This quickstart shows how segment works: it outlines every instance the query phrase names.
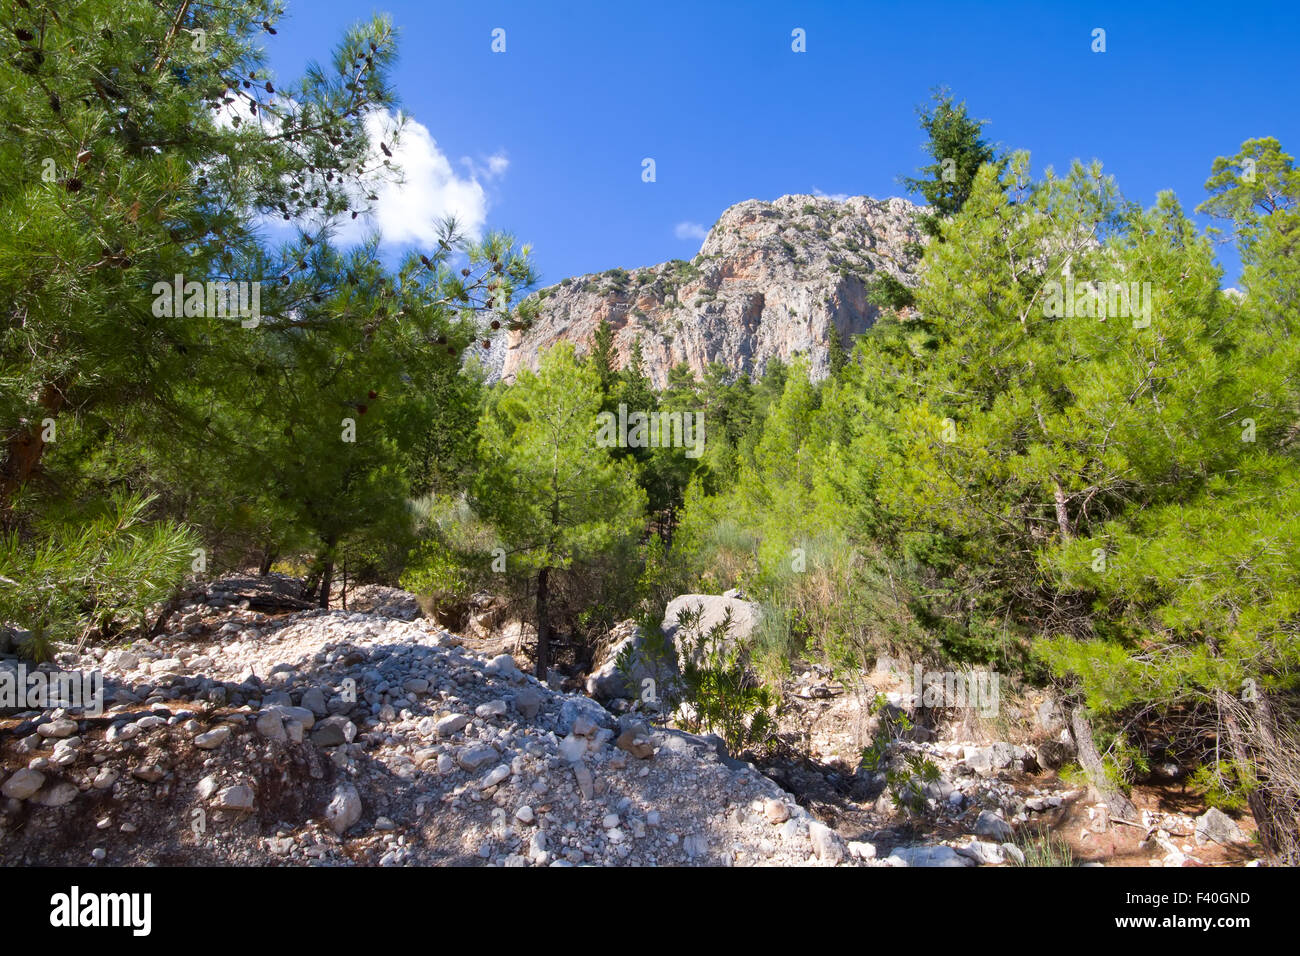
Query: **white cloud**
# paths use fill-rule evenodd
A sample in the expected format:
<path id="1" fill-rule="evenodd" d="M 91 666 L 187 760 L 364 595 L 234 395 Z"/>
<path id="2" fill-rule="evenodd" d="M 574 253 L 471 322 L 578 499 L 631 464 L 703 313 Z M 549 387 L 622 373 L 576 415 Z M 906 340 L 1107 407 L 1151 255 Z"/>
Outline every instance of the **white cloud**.
<path id="1" fill-rule="evenodd" d="M 426 245 L 436 244 L 443 219 L 454 215 L 461 234 L 476 240 L 483 235 L 490 200 L 484 185 L 501 179 L 509 168 L 509 159 L 500 151 L 479 162 L 466 157 L 459 162 L 467 172 L 459 175 L 426 126 L 406 116 L 375 110 L 365 117 L 365 126 L 371 149 L 365 163 L 367 187 L 359 192 L 353 207 L 371 210 L 353 221 L 346 213 L 336 223 L 336 239 L 344 245 L 361 241 L 368 233 L 378 229 L 384 243 Z M 261 110 L 255 116 L 241 97 L 217 112 L 217 124 L 229 128 L 235 115 L 245 123 L 256 122 L 278 133 L 281 123 Z M 379 144 L 387 145 L 393 155 L 385 157 Z M 397 144 L 393 144 L 394 131 L 401 129 Z M 279 105 L 292 104 L 293 100 L 277 99 Z M 365 200 L 364 195 L 373 193 L 378 200 Z M 278 216 L 270 224 L 280 227 Z"/>
<path id="2" fill-rule="evenodd" d="M 812 193 L 818 197 L 832 200 L 838 202 L 842 202 L 850 198 L 848 193 L 839 193 L 829 194 L 824 192 L 815 186 Z"/>
<path id="3" fill-rule="evenodd" d="M 698 223 L 688 221 L 678 222 L 674 230 L 675 238 L 683 240 L 692 239 L 702 241 L 708 236 L 708 229 L 704 226 Z"/>
<path id="4" fill-rule="evenodd" d="M 380 141 L 391 145 L 393 130 L 401 123 L 401 133 L 389 163 L 401 173 L 376 183 L 372 191 L 379 199 L 370 202 L 371 212 L 354 222 L 345 221 L 339 231 L 340 241 L 356 240 L 368 228 L 378 229 L 386 243 L 430 245 L 436 242 L 441 220 L 454 215 L 463 234 L 473 238 L 481 237 L 485 226 L 489 201 L 481 179 L 494 179 L 503 174 L 509 162 L 503 155 L 489 157 L 485 171 L 470 163 L 468 176 L 459 176 L 427 127 L 417 121 L 383 112 L 373 112 L 365 118 L 367 134 L 372 144 L 372 156 L 366 167 L 381 167 L 385 158 L 379 148 Z"/>

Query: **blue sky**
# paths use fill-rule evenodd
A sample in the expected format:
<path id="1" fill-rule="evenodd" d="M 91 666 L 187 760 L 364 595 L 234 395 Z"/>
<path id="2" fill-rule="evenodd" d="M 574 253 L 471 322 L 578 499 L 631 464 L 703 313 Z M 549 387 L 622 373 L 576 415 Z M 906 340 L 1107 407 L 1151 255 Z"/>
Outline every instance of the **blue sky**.
<path id="1" fill-rule="evenodd" d="M 904 195 L 898 179 L 925 161 L 914 109 L 935 85 L 948 85 L 976 116 L 990 119 L 986 134 L 1000 145 L 1030 149 L 1036 170 L 1098 157 L 1129 199 L 1148 205 L 1162 189 L 1174 189 L 1188 211 L 1201 201 L 1213 158 L 1234 153 L 1245 138 L 1274 135 L 1293 156 L 1300 150 L 1296 42 L 1300 3 L 1260 0 L 1233 6 L 1190 0 L 1174 3 L 924 3 L 490 2 L 291 0 L 276 37 L 265 37 L 273 68 L 281 78 L 295 77 L 309 58 L 323 61 L 344 27 L 373 12 L 389 12 L 401 33 L 395 77 L 403 108 L 428 129 L 431 147 L 451 161 L 454 191 L 480 195 L 488 224 L 532 244 L 544 285 L 573 274 L 691 257 L 701 243 L 681 223 L 711 224 L 728 204 L 795 193 Z M 1230 248 L 1219 253 L 1231 285 L 1239 268 Z M 791 51 L 791 30 L 806 30 L 807 53 Z M 1106 53 L 1091 52 L 1092 30 L 1106 30 Z M 655 159 L 657 182 L 642 182 L 642 159 Z M 494 28 L 505 29 L 506 52 L 491 52 Z"/>

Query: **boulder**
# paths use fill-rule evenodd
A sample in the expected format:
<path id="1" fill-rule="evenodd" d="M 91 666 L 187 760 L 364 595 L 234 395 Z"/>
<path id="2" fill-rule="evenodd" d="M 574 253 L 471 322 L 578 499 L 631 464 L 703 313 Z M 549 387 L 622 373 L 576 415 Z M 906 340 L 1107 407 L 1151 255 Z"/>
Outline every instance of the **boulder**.
<path id="1" fill-rule="evenodd" d="M 1246 835 L 1227 814 L 1216 808 L 1210 808 L 1196 820 L 1194 833 L 1196 844 L 1202 846 L 1209 842 L 1215 842 L 1224 845 L 1246 841 Z"/>
<path id="2" fill-rule="evenodd" d="M 640 628 L 634 621 L 628 619 L 611 630 L 603 642 L 607 648 L 586 681 L 586 691 L 592 697 L 605 702 L 614 698 L 639 699 L 647 690 L 657 699 L 670 683 L 680 676 L 672 644 L 668 642 L 647 642 Z M 654 682 L 646 685 L 646 679 Z"/>
<path id="3" fill-rule="evenodd" d="M 975 861 L 959 854 L 951 847 L 944 845 L 920 845 L 916 846 L 897 848 L 885 861 L 888 865 L 900 867 L 967 867 L 976 865 Z"/>
<path id="4" fill-rule="evenodd" d="M 0 793 L 7 798 L 19 800 L 24 800 L 30 798 L 40 790 L 45 780 L 44 774 L 28 768 L 23 768 L 14 773 L 0 788 Z"/>
<path id="5" fill-rule="evenodd" d="M 661 627 L 664 636 L 672 642 L 679 656 L 683 654 L 687 641 L 696 644 L 707 636 L 715 626 L 729 619 L 729 624 L 720 649 L 727 649 L 739 642 L 747 642 L 753 635 L 761 618 L 761 605 L 735 598 L 713 595 L 688 594 L 675 597 L 666 607 Z M 688 633 L 683 630 L 681 617 L 683 612 L 699 615 Z M 702 658 L 697 646 L 692 656 L 698 663 Z"/>
<path id="6" fill-rule="evenodd" d="M 978 815 L 975 826 L 975 835 L 987 837 L 1000 843 L 1005 842 L 1013 842 L 1015 833 L 1007 822 L 989 811 L 985 810 Z"/>
<path id="7" fill-rule="evenodd" d="M 326 809 L 326 821 L 336 834 L 341 835 L 359 821 L 362 813 L 362 803 L 361 798 L 355 786 L 350 783 L 339 786 Z"/>
<path id="8" fill-rule="evenodd" d="M 597 726 L 611 728 L 615 725 L 613 715 L 598 703 L 586 697 L 570 695 L 564 698 L 561 705 L 559 721 L 559 732 L 566 735 L 573 731 L 575 722 L 584 719 Z"/>
<path id="9" fill-rule="evenodd" d="M 809 836 L 812 843 L 814 855 L 820 860 L 827 863 L 838 864 L 845 856 L 845 846 L 838 834 L 823 823 L 814 820 L 809 823 Z"/>

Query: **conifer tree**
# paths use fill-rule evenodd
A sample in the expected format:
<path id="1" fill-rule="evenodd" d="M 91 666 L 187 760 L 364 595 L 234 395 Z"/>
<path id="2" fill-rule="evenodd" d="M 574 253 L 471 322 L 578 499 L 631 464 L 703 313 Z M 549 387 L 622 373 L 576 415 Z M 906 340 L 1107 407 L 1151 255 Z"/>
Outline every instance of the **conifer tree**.
<path id="1" fill-rule="evenodd" d="M 917 108 L 920 126 L 928 137 L 924 149 L 934 162 L 920 169 L 922 178 L 904 178 L 903 183 L 910 193 L 920 193 L 932 211 L 921 219 L 922 228 L 930 235 L 940 236 L 939 222 L 960 212 L 971 193 L 975 177 L 982 165 L 996 162 L 997 153 L 981 134 L 988 120 L 976 120 L 969 115 L 965 102 L 956 103 L 949 89 L 941 88 L 933 91 L 931 105 Z"/>
<path id="2" fill-rule="evenodd" d="M 577 362 L 572 346 L 562 342 L 543 355 L 537 372 L 523 371 L 514 384 L 493 394 L 481 421 L 481 469 L 472 494 L 476 511 L 494 526 L 503 540 L 509 566 L 527 571 L 534 581 L 538 643 L 534 672 L 545 680 L 550 662 L 551 621 L 550 602 L 552 575 L 640 533 L 647 498 L 637 482 L 634 465 L 598 442 L 598 414 L 601 408 L 600 376 L 588 363 Z"/>

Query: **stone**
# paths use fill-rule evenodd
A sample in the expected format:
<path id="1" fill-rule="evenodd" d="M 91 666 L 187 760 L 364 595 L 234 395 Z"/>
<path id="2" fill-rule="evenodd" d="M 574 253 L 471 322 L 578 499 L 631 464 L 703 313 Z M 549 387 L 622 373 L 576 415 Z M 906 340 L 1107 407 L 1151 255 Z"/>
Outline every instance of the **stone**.
<path id="1" fill-rule="evenodd" d="M 403 682 L 403 690 L 409 693 L 419 695 L 427 693 L 429 686 L 429 682 L 422 678 L 411 678 Z"/>
<path id="2" fill-rule="evenodd" d="M 498 785 L 505 780 L 511 775 L 511 770 L 509 766 L 505 764 L 501 764 L 496 767 L 487 774 L 480 782 L 480 788 L 485 790 Z"/>
<path id="3" fill-rule="evenodd" d="M 59 782 L 38 792 L 30 798 L 32 802 L 47 807 L 60 807 L 72 802 L 78 796 L 78 790 L 76 786 L 67 782 Z"/>
<path id="4" fill-rule="evenodd" d="M 338 786 L 325 812 L 327 823 L 336 834 L 341 835 L 358 822 L 362 814 L 362 803 L 360 795 L 354 785 L 349 783 Z"/>
<path id="5" fill-rule="evenodd" d="M 256 729 L 260 735 L 269 739 L 283 741 L 287 739 L 283 718 L 277 713 L 268 711 L 260 714 L 256 722 Z"/>
<path id="6" fill-rule="evenodd" d="M 77 732 L 77 721 L 67 718 L 62 718 L 42 724 L 36 728 L 36 732 L 42 737 L 63 738 L 69 737 Z"/>
<path id="7" fill-rule="evenodd" d="M 686 652 L 688 639 L 692 645 L 690 652 L 696 664 L 703 663 L 702 653 L 697 645 L 699 639 L 709 634 L 711 629 L 729 619 L 729 625 L 718 650 L 726 650 L 749 641 L 761 618 L 761 606 L 755 603 L 716 595 L 686 594 L 673 598 L 666 607 L 661 625 L 662 634 L 675 647 L 679 657 Z M 685 611 L 700 613 L 691 635 L 680 632 L 679 615 Z"/>
<path id="8" fill-rule="evenodd" d="M 837 864 L 844 858 L 845 848 L 842 840 L 832 829 L 819 821 L 814 820 L 809 822 L 809 836 L 812 843 L 814 855 L 820 860 L 828 863 Z"/>
<path id="9" fill-rule="evenodd" d="M 988 748 L 966 748 L 964 762 L 969 769 L 977 774 L 984 775 L 992 773 L 994 769 L 993 755 Z"/>
<path id="10" fill-rule="evenodd" d="M 218 809 L 242 812 L 253 810 L 256 804 L 255 794 L 251 787 L 246 784 L 236 784 L 220 790 L 212 804 Z"/>
<path id="11" fill-rule="evenodd" d="M 508 654 L 501 654 L 492 658 L 485 667 L 485 673 L 492 675 L 499 675 L 511 680 L 522 679 L 522 675 L 517 666 L 512 656 Z"/>
<path id="12" fill-rule="evenodd" d="M 616 747 L 640 759 L 648 759 L 654 756 L 655 748 L 649 740 L 649 732 L 643 728 L 639 729 L 630 727 L 622 732 L 616 740 Z"/>
<path id="13" fill-rule="evenodd" d="M 1011 826 L 1003 819 L 988 811 L 984 810 L 980 812 L 977 818 L 974 831 L 977 836 L 985 836 L 1000 843 L 1014 841 L 1014 832 Z"/>
<path id="14" fill-rule="evenodd" d="M 847 844 L 849 855 L 855 859 L 866 860 L 874 859 L 876 856 L 876 847 L 871 843 L 860 841 L 849 841 Z"/>
<path id="15" fill-rule="evenodd" d="M 533 822 L 535 818 L 535 814 L 531 806 L 524 805 L 515 810 L 515 817 L 520 823 L 529 824 Z"/>
<path id="16" fill-rule="evenodd" d="M 507 709 L 506 701 L 500 700 L 493 700 L 477 706 L 475 713 L 480 718 L 487 719 L 504 715 Z"/>
<path id="17" fill-rule="evenodd" d="M 529 720 L 533 719 L 539 711 L 542 701 L 541 695 L 533 687 L 524 687 L 516 693 L 513 699 L 514 706 L 521 716 Z"/>
<path id="18" fill-rule="evenodd" d="M 24 800 L 28 799 L 38 792 L 44 783 L 45 777 L 43 773 L 26 767 L 15 772 L 0 788 L 0 794 L 9 799 Z"/>
<path id="19" fill-rule="evenodd" d="M 896 848 L 885 862 L 891 866 L 908 867 L 963 867 L 976 865 L 974 861 L 957 853 L 953 848 L 945 845 L 921 845 Z"/>
<path id="20" fill-rule="evenodd" d="M 459 753 L 456 759 L 460 767 L 469 772 L 475 772 L 498 758 L 497 752 L 492 746 L 480 745 L 467 748 Z"/>
<path id="21" fill-rule="evenodd" d="M 573 765 L 575 779 L 584 800 L 589 801 L 594 799 L 594 779 L 590 770 L 582 760 Z"/>
<path id="22" fill-rule="evenodd" d="M 315 687 L 309 689 L 302 694 L 301 701 L 301 707 L 307 710 L 316 718 L 322 718 L 328 715 L 326 694 L 319 688 Z"/>
<path id="23" fill-rule="evenodd" d="M 156 783 L 165 776 L 165 772 L 162 767 L 155 763 L 153 764 L 143 764 L 137 767 L 132 770 L 132 776 L 147 783 Z"/>
<path id="24" fill-rule="evenodd" d="M 564 698 L 560 708 L 559 733 L 566 734 L 572 733 L 576 721 L 580 727 L 586 727 L 584 723 L 579 722 L 580 717 L 599 727 L 612 727 L 614 723 L 613 716 L 604 707 L 589 698 L 571 695 Z"/>
<path id="25" fill-rule="evenodd" d="M 709 844 L 707 838 L 701 834 L 693 834 L 687 836 L 683 841 L 683 850 L 688 858 L 693 859 L 696 857 L 705 855 L 708 851 Z"/>
<path id="26" fill-rule="evenodd" d="M 214 775 L 209 774 L 202 779 L 196 786 L 196 792 L 201 800 L 208 800 L 217 790 L 219 786 L 218 778 Z"/>
<path id="27" fill-rule="evenodd" d="M 279 715 L 287 726 L 290 722 L 298 722 L 306 729 L 310 730 L 315 725 L 317 718 L 316 714 L 310 709 L 304 707 L 281 705 L 276 705 L 266 708 L 267 712 Z"/>
<path id="28" fill-rule="evenodd" d="M 790 811 L 788 805 L 783 801 L 776 799 L 768 799 L 764 805 L 764 814 L 769 823 L 773 825 L 778 825 L 784 823 L 790 819 Z"/>
<path id="29" fill-rule="evenodd" d="M 460 731 L 469 723 L 470 719 L 466 714 L 450 714 L 436 721 L 433 732 L 440 737 L 448 737 Z"/>
<path id="30" fill-rule="evenodd" d="M 1211 842 L 1225 845 L 1246 841 L 1246 835 L 1227 814 L 1216 808 L 1211 808 L 1196 819 L 1194 833 L 1195 842 L 1199 847 Z"/>
<path id="31" fill-rule="evenodd" d="M 586 738 L 576 736 L 571 733 L 561 740 L 559 744 L 560 755 L 566 760 L 572 763 L 581 759 L 587 753 L 588 742 Z"/>
<path id="32" fill-rule="evenodd" d="M 311 733 L 312 743 L 322 747 L 333 747 L 352 742 L 355 738 L 357 731 L 356 725 L 342 715 L 334 715 L 324 719 L 317 724 Z"/>
<path id="33" fill-rule="evenodd" d="M 606 636 L 603 642 L 607 648 L 586 679 L 586 689 L 589 696 L 603 702 L 617 698 L 642 699 L 644 691 L 650 691 L 655 698 L 680 679 L 676 657 L 666 648 L 651 648 L 635 621 L 627 620 L 614 627 Z"/>
<path id="34" fill-rule="evenodd" d="M 991 865 L 997 865 L 1005 862 L 1005 854 L 1000 844 L 973 839 L 965 846 L 956 848 L 956 852 L 974 861 L 978 864 Z"/>
<path id="35" fill-rule="evenodd" d="M 219 748 L 231 738 L 232 728 L 227 724 L 223 724 L 194 738 L 194 745 L 200 749 L 211 750 Z"/>

